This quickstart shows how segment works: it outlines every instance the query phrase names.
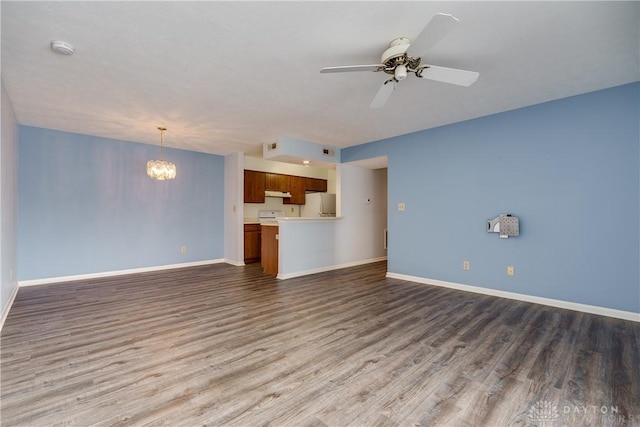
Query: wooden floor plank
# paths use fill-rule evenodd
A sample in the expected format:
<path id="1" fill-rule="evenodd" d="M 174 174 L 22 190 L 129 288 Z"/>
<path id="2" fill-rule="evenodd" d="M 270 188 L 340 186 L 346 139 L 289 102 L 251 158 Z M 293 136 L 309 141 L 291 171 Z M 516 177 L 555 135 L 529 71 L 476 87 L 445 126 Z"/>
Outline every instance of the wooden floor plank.
<path id="1" fill-rule="evenodd" d="M 398 280 L 385 277 L 386 263 L 382 262 L 281 281 L 263 274 L 258 264 L 239 267 L 221 264 L 41 286 L 20 289 L 0 336 L 0 425 L 5 426 L 122 426 L 271 425 L 276 426 L 541 425 L 539 406 L 549 404 L 555 411 L 544 425 L 640 425 L 640 327 L 637 323 Z"/>

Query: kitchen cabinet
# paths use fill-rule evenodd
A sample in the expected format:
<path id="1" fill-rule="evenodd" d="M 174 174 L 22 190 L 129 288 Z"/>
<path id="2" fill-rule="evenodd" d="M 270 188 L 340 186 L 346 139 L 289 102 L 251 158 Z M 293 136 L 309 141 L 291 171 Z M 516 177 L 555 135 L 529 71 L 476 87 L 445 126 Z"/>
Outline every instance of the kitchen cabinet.
<path id="1" fill-rule="evenodd" d="M 289 176 L 289 191 L 293 197 L 283 199 L 283 204 L 290 204 L 301 205 L 305 204 L 305 190 L 306 178 L 297 176 Z"/>
<path id="2" fill-rule="evenodd" d="M 261 172 L 248 170 L 244 170 L 244 203 L 265 203 L 265 196 L 266 174 L 265 172 Z"/>
<path id="3" fill-rule="evenodd" d="M 275 225 L 261 225 L 261 263 L 264 273 L 275 276 L 278 274 L 278 233 L 279 227 Z"/>
<path id="4" fill-rule="evenodd" d="M 244 224 L 244 263 L 251 263 L 260 261 L 261 257 L 261 224 Z"/>
<path id="5" fill-rule="evenodd" d="M 305 190 L 308 191 L 323 192 L 327 192 L 327 180 L 314 178 L 304 178 L 305 182 Z"/>
<path id="6" fill-rule="evenodd" d="M 283 204 L 298 205 L 304 205 L 306 200 L 305 195 L 307 191 L 312 192 L 327 192 L 327 180 L 323 179 L 264 172 L 244 170 L 244 203 L 265 203 L 265 191 L 291 192 L 291 197 L 283 199 Z"/>
<path id="7" fill-rule="evenodd" d="M 265 189 L 268 191 L 276 191 L 285 192 L 290 191 L 290 176 L 281 174 L 269 173 L 265 173 Z"/>

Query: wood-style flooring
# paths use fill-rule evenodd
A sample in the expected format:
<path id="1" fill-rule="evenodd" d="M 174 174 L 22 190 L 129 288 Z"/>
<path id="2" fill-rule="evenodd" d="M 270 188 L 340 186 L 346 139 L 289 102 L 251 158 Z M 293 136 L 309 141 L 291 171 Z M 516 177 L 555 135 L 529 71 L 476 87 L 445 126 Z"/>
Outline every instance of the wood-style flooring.
<path id="1" fill-rule="evenodd" d="M 1 334 L 1 426 L 259 426 L 403 426 L 426 425 L 459 426 L 581 426 L 640 425 L 640 324 L 633 322 L 386 278 L 384 262 L 280 281 L 263 274 L 258 264 L 239 267 L 221 264 L 20 289 Z"/>

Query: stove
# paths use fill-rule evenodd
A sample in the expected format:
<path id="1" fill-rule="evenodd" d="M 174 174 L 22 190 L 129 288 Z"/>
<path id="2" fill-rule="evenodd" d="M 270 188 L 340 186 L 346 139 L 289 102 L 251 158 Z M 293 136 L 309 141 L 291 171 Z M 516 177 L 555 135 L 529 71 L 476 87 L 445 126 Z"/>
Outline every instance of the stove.
<path id="1" fill-rule="evenodd" d="M 279 218 L 285 217 L 285 215 L 283 211 L 279 210 L 260 210 L 258 213 L 258 218 L 260 222 L 260 223 L 267 222 L 272 222 L 278 219 Z"/>

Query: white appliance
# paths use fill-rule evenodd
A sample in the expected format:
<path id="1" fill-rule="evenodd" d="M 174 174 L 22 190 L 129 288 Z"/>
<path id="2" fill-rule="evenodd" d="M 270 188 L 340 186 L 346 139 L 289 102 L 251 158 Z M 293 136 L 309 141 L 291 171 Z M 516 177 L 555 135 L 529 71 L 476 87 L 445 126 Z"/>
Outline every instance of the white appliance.
<path id="1" fill-rule="evenodd" d="M 285 198 L 288 198 L 293 196 L 289 193 L 291 192 L 272 191 L 268 190 L 266 191 L 265 192 L 265 197 Z"/>
<path id="2" fill-rule="evenodd" d="M 258 214 L 259 222 L 262 223 L 270 223 L 274 222 L 279 218 L 283 218 L 285 215 L 283 211 L 279 210 L 260 210 Z"/>
<path id="3" fill-rule="evenodd" d="M 301 217 L 336 217 L 336 194 L 330 193 L 310 193 L 306 195 L 306 199 L 305 204 L 301 206 L 300 213 Z"/>

